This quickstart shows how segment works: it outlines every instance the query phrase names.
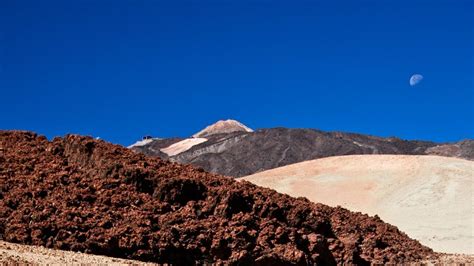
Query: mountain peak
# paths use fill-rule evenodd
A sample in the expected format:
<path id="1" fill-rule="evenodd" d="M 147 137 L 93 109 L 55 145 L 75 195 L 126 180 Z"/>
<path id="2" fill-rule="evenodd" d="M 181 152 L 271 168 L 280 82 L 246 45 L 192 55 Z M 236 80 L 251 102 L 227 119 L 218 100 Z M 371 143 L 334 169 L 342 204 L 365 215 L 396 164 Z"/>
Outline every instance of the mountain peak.
<path id="1" fill-rule="evenodd" d="M 253 130 L 238 121 L 230 119 L 226 120 L 220 120 L 213 124 L 208 126 L 204 129 L 197 133 L 193 135 L 194 138 L 210 136 L 210 135 L 222 133 L 241 132 L 253 132 Z"/>

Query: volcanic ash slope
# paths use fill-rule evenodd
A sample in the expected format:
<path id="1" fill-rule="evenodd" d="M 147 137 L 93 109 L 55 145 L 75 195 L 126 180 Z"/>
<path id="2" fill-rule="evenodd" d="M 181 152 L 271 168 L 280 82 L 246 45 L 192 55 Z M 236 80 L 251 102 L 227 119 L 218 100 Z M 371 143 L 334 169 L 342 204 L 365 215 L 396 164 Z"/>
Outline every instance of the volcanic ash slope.
<path id="1" fill-rule="evenodd" d="M 437 251 L 442 252 L 474 254 L 473 207 L 473 188 L 474 162 L 461 159 L 432 156 L 386 155 L 354 155 L 327 158 L 303 162 L 251 175 L 243 178 L 258 185 L 271 188 L 293 196 L 304 196 L 312 201 L 334 206 L 340 205 L 353 211 L 358 211 L 372 215 L 377 214 L 385 221 L 395 225 L 404 232 Z"/>

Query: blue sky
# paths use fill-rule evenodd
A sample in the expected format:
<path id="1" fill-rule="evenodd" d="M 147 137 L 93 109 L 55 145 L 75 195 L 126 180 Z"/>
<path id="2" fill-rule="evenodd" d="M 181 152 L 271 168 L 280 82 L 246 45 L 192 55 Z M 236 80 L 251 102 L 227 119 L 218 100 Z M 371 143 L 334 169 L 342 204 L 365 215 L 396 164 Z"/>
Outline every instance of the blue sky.
<path id="1" fill-rule="evenodd" d="M 72 133 L 97 136 L 115 143 L 129 144 L 147 133 L 156 136 L 188 136 L 219 119 L 234 118 L 253 128 L 265 128 L 278 126 L 356 132 L 382 136 L 396 136 L 406 139 L 423 139 L 439 141 L 452 141 L 474 137 L 473 38 L 473 0 L 352 1 L 124 1 L 116 0 L 36 1 L 0 1 L 0 128 L 32 130 L 50 137 Z M 413 88 L 409 84 L 409 77 L 415 73 L 423 74 L 424 80 Z"/>

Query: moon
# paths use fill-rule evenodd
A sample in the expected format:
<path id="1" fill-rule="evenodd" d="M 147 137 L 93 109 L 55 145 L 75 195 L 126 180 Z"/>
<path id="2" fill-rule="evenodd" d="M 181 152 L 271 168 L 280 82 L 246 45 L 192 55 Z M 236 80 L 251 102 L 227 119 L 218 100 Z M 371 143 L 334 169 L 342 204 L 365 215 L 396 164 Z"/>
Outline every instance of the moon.
<path id="1" fill-rule="evenodd" d="M 410 86 L 414 86 L 418 84 L 423 80 L 423 76 L 420 74 L 415 74 L 411 76 L 409 82 Z"/>

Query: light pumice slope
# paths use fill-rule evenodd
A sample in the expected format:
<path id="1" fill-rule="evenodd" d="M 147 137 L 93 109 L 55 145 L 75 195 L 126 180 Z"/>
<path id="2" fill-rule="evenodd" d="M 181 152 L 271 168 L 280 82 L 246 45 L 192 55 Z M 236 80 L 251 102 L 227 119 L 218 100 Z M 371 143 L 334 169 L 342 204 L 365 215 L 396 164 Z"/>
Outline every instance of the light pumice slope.
<path id="1" fill-rule="evenodd" d="M 173 156 L 188 150 L 192 148 L 194 146 L 202 143 L 207 141 L 207 139 L 205 138 L 188 138 L 173 144 L 165 148 L 161 149 L 161 152 L 163 152 L 169 156 Z"/>
<path id="2" fill-rule="evenodd" d="M 339 205 L 353 211 L 358 211 L 372 215 L 376 214 L 386 222 L 393 224 L 413 238 L 439 252 L 474 254 L 474 233 L 473 188 L 474 162 L 462 159 L 432 156 L 390 155 L 354 155 L 324 158 L 290 165 L 262 172 L 242 178 L 258 185 L 274 189 L 292 196 L 303 196 L 312 201 L 334 206 Z"/>

